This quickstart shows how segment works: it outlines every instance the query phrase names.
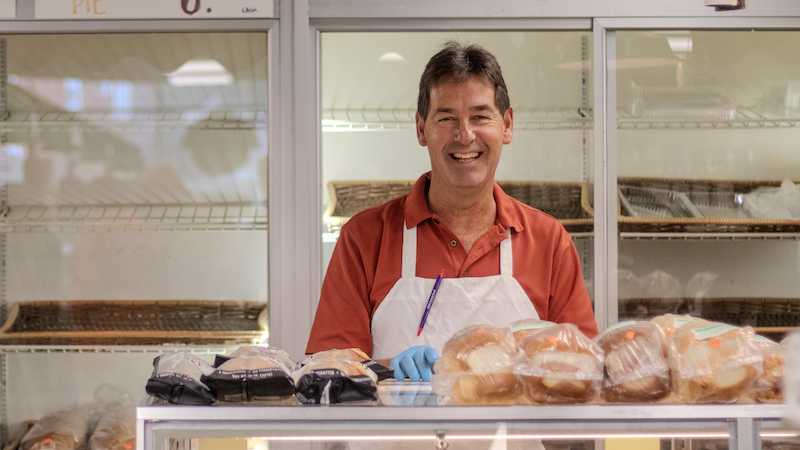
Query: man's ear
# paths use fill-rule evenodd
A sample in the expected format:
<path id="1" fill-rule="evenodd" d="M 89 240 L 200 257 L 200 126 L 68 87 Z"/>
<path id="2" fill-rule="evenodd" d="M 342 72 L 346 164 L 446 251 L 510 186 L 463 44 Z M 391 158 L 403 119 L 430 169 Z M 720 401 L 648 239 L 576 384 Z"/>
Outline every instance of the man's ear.
<path id="1" fill-rule="evenodd" d="M 425 135 L 425 120 L 418 111 L 415 116 L 416 126 L 416 132 L 419 144 L 422 146 L 427 146 L 427 139 Z"/>
<path id="2" fill-rule="evenodd" d="M 514 115 L 512 106 L 505 111 L 503 119 L 504 124 L 503 139 L 504 137 L 503 143 L 506 145 L 511 143 L 513 136 L 513 130 L 514 122 L 513 117 Z"/>

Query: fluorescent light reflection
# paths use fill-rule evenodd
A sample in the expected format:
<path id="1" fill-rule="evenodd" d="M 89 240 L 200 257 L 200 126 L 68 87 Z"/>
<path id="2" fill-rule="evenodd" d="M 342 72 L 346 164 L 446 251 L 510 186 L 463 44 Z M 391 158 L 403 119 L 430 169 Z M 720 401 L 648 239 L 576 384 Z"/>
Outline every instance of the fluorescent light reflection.
<path id="1" fill-rule="evenodd" d="M 671 433 L 667 432 L 655 432 L 651 433 L 598 433 L 576 434 L 537 433 L 529 434 L 519 434 L 500 436 L 492 434 L 480 435 L 467 435 L 447 434 L 444 438 L 449 441 L 505 440 L 527 440 L 531 439 L 562 440 L 623 439 L 628 438 L 632 439 L 647 438 L 673 438 L 728 439 L 731 435 L 727 432 L 698 432 L 694 433 L 678 432 Z M 252 438 L 256 440 L 286 442 L 310 442 L 343 441 L 425 441 L 436 439 L 436 435 L 331 435 L 327 436 L 272 436 Z M 799 432 L 776 431 L 760 433 L 762 438 L 796 437 L 800 436 Z"/>
<path id="2" fill-rule="evenodd" d="M 168 83 L 173 86 L 202 86 L 229 85 L 233 83 L 233 77 L 225 68 L 222 64 L 213 59 L 205 59 L 203 60 L 189 60 L 173 72 L 166 74 Z"/>

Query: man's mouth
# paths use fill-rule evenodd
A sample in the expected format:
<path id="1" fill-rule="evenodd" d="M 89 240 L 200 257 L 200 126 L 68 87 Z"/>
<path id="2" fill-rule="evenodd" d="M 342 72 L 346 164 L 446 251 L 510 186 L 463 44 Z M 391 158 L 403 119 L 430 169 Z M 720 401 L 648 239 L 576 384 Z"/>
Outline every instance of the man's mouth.
<path id="1" fill-rule="evenodd" d="M 466 162 L 474 160 L 478 158 L 482 154 L 479 152 L 469 152 L 467 153 L 455 153 L 451 154 L 451 157 L 456 160 L 462 162 Z"/>

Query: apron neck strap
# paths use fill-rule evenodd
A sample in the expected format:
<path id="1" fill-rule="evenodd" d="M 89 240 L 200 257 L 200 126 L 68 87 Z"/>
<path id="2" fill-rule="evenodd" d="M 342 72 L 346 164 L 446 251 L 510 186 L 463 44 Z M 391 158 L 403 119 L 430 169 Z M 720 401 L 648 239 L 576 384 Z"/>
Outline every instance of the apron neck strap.
<path id="1" fill-rule="evenodd" d="M 404 221 L 403 228 L 402 272 L 401 275 L 404 278 L 414 278 L 416 274 L 417 240 L 417 227 L 408 228 Z M 513 258 L 511 242 L 511 228 L 507 229 L 508 238 L 502 241 L 500 245 L 500 274 L 503 275 L 513 276 Z"/>

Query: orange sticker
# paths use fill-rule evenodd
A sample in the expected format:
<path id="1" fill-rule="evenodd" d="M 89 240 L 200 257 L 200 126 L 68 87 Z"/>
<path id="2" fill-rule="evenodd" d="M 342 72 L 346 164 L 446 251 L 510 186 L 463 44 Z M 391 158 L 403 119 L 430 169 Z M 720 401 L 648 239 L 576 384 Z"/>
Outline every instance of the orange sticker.
<path id="1" fill-rule="evenodd" d="M 628 340 L 632 340 L 634 338 L 635 334 L 633 331 L 628 331 L 625 336 Z"/>
<path id="2" fill-rule="evenodd" d="M 44 441 L 45 444 L 47 444 L 51 442 L 51 438 L 46 438 Z"/>
<path id="3" fill-rule="evenodd" d="M 134 447 L 130 444 L 127 444 L 123 447 L 127 450 L 129 450 L 133 448 Z"/>
<path id="4" fill-rule="evenodd" d="M 558 338 L 554 336 L 552 336 L 548 339 L 550 343 L 554 344 L 558 342 Z"/>
<path id="5" fill-rule="evenodd" d="M 710 344 L 712 348 L 716 348 L 720 346 L 721 345 L 721 341 L 717 339 L 717 340 L 712 341 Z"/>
<path id="6" fill-rule="evenodd" d="M 482 333 L 485 331 L 481 329 L 478 330 L 476 330 L 476 333 Z"/>

